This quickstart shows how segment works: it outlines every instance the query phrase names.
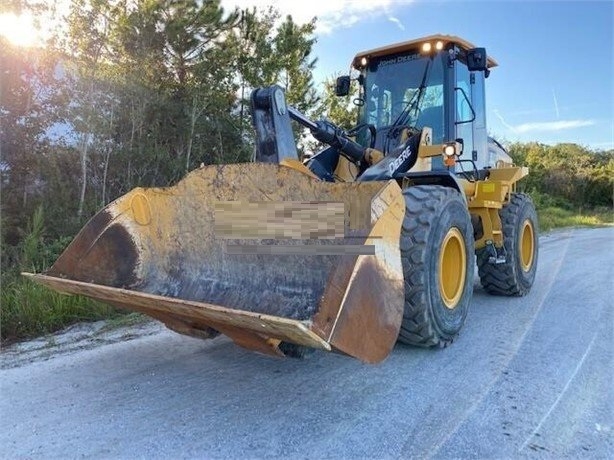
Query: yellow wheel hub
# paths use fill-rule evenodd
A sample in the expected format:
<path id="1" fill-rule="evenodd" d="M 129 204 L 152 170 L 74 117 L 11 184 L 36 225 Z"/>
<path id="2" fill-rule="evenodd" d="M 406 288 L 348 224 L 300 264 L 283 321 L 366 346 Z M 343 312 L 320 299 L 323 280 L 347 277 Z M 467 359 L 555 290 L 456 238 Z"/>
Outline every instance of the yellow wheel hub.
<path id="1" fill-rule="evenodd" d="M 440 253 L 439 262 L 439 289 L 441 297 L 446 307 L 453 310 L 457 305 L 462 295 L 466 276 L 466 262 L 467 258 L 463 236 L 458 228 L 452 227 L 448 231 L 443 241 Z"/>
<path id="2" fill-rule="evenodd" d="M 534 255 L 534 230 L 531 221 L 527 219 L 523 223 L 521 232 L 520 237 L 520 260 L 522 268 L 525 272 L 530 270 L 533 263 Z"/>

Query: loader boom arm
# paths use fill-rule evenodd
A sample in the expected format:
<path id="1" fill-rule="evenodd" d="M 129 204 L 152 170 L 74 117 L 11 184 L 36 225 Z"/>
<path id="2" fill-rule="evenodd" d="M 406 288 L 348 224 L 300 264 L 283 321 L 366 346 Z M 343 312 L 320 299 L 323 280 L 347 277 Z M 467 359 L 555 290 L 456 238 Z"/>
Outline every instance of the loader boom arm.
<path id="1" fill-rule="evenodd" d="M 333 123 L 324 119 L 316 121 L 312 120 L 293 107 L 287 105 L 282 90 L 278 85 L 253 90 L 251 98 L 252 118 L 256 136 L 256 162 L 277 163 L 287 158 L 298 159 L 297 150 L 290 123 L 290 118 L 309 129 L 314 138 L 336 149 L 350 160 L 355 163 L 363 160 L 367 149 L 354 141 L 339 127 Z"/>

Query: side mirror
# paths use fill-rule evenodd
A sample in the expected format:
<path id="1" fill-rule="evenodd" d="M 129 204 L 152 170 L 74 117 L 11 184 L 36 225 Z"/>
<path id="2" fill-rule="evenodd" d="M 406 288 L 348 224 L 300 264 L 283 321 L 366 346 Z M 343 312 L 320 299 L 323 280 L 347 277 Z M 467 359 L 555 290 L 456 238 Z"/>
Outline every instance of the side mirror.
<path id="1" fill-rule="evenodd" d="M 485 48 L 474 48 L 467 51 L 467 65 L 469 71 L 487 71 L 487 57 Z"/>
<path id="2" fill-rule="evenodd" d="M 336 96 L 340 97 L 341 96 L 345 96 L 349 95 L 350 89 L 350 77 L 346 75 L 347 76 L 341 76 L 336 79 L 335 92 Z"/>

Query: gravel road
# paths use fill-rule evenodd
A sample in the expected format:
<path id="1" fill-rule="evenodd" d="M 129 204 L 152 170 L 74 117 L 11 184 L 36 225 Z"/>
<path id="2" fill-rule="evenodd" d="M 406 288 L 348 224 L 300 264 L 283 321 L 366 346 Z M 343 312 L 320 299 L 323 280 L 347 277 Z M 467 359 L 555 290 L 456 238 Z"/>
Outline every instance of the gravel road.
<path id="1" fill-rule="evenodd" d="M 398 345 L 386 362 L 375 366 L 337 355 L 318 352 L 301 361 L 270 358 L 244 351 L 223 337 L 207 342 L 181 336 L 151 324 L 134 328 L 129 340 L 111 340 L 44 353 L 12 347 L 0 353 L 0 458 L 158 458 L 502 458 L 531 457 L 614 458 L 614 228 L 561 230 L 542 237 L 538 274 L 532 292 L 524 298 L 492 298 L 477 286 L 467 323 L 455 345 L 443 350 L 424 350 Z"/>

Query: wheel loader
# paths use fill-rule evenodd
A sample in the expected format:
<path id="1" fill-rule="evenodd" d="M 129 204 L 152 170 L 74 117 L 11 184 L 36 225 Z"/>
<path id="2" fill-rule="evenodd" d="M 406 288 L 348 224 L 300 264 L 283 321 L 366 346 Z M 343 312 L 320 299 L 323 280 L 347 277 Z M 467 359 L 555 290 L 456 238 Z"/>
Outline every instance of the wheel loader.
<path id="1" fill-rule="evenodd" d="M 397 341 L 422 347 L 445 347 L 457 337 L 464 323 L 473 293 L 475 264 L 484 290 L 495 295 L 522 296 L 532 288 L 538 259 L 538 230 L 536 212 L 529 196 L 516 192 L 516 184 L 529 170 L 514 166 L 503 148 L 487 134 L 484 82 L 497 63 L 485 51 L 456 36 L 435 35 L 358 53 L 352 62 L 352 74 L 337 78 L 336 95 L 347 96 L 352 85 L 357 85 L 359 115 L 356 127 L 346 131 L 325 119 L 314 121 L 287 104 L 280 86 L 255 89 L 251 96 L 252 121 L 256 135 L 255 161 L 243 164 L 211 165 L 192 171 L 172 188 L 137 188 L 106 206 L 87 223 L 47 273 L 24 275 L 63 293 L 84 295 L 115 306 L 145 313 L 177 332 L 205 339 L 224 334 L 242 347 L 276 356 L 299 356 L 309 349 L 331 350 L 372 364 L 385 360 Z M 292 124 L 311 133 L 326 148 L 302 162 L 298 155 Z"/>

